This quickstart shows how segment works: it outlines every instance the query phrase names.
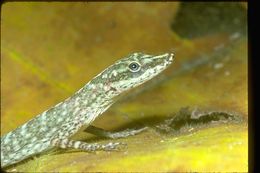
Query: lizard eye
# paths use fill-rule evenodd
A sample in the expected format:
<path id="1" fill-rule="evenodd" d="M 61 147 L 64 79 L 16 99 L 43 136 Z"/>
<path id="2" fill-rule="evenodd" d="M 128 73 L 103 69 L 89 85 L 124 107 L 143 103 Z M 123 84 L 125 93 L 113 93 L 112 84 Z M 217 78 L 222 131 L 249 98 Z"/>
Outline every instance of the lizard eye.
<path id="1" fill-rule="evenodd" d="M 137 72 L 141 69 L 141 65 L 139 63 L 135 62 L 131 62 L 128 66 L 128 67 L 131 72 Z"/>

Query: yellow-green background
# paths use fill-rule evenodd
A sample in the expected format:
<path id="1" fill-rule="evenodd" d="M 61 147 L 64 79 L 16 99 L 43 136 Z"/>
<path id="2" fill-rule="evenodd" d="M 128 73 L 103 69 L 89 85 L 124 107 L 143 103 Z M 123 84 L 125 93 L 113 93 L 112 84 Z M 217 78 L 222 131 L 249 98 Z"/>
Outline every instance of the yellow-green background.
<path id="1" fill-rule="evenodd" d="M 171 51 L 175 52 L 175 63 L 155 80 L 129 93 L 127 97 L 114 105 L 93 123 L 97 126 L 110 130 L 127 127 L 135 121 L 145 125 L 147 121 L 173 115 L 183 107 L 198 108 L 208 110 L 234 112 L 245 119 L 245 123 L 235 124 L 221 124 L 206 127 L 183 134 L 166 136 L 160 135 L 151 129 L 139 135 L 123 139 L 114 140 L 128 143 L 128 148 L 118 152 L 99 152 L 95 153 L 77 152 L 51 152 L 35 157 L 8 169 L 8 171 L 28 171 L 32 172 L 41 171 L 76 171 L 139 171 L 143 172 L 160 171 L 247 171 L 248 167 L 247 119 L 248 115 L 247 70 L 247 40 L 245 36 L 240 36 L 240 41 L 235 44 L 229 39 L 233 33 L 217 32 L 190 39 L 182 37 L 170 27 L 172 21 L 177 20 L 176 15 L 181 7 L 180 3 L 159 2 L 153 3 L 143 2 L 121 3 L 47 2 L 43 3 L 33 2 L 10 2 L 2 4 L 1 15 L 1 135 L 14 129 L 48 108 L 67 98 L 106 67 L 122 57 L 132 52 L 144 52 L 152 54 L 158 54 Z M 201 65 L 192 65 L 193 60 L 202 60 L 204 55 L 208 56 L 209 60 Z M 87 141 L 90 136 L 85 134 L 77 134 L 75 138 Z M 247 10 L 247 3 L 240 3 L 241 7 Z M 228 53 L 224 53 L 217 48 L 222 46 Z M 216 60 L 211 59 L 212 55 L 220 57 Z M 101 142 L 108 142 L 112 140 L 97 140 Z"/>

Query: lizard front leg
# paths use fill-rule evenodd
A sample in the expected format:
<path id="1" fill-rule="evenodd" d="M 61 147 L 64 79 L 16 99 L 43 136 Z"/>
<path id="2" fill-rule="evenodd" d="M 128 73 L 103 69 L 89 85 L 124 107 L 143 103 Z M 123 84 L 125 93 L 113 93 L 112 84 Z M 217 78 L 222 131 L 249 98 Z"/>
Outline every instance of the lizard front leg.
<path id="1" fill-rule="evenodd" d="M 119 150 L 121 147 L 126 145 L 126 144 L 118 142 L 112 143 L 112 142 L 105 144 L 92 143 L 90 144 L 85 142 L 72 140 L 68 139 L 62 139 L 56 138 L 52 140 L 51 143 L 52 146 L 61 148 L 65 149 L 70 148 L 74 149 L 78 149 L 86 151 L 91 152 L 99 150 L 109 151 L 114 150 Z"/>
<path id="2" fill-rule="evenodd" d="M 110 132 L 105 130 L 101 128 L 99 128 L 91 125 L 87 127 L 84 131 L 85 132 L 93 134 L 97 136 L 108 138 L 114 139 L 121 138 L 122 138 L 135 135 L 142 132 L 148 128 L 149 127 L 145 127 L 138 129 L 128 129 L 118 132 Z"/>

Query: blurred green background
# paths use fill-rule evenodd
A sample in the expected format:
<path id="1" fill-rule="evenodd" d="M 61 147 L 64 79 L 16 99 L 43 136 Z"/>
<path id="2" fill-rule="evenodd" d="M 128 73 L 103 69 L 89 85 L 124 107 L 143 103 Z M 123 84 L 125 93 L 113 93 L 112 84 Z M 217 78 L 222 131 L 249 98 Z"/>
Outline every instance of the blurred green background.
<path id="1" fill-rule="evenodd" d="M 174 117 L 183 107 L 189 107 L 191 111 L 197 110 L 223 112 L 238 116 L 243 120 L 237 123 L 231 121 L 203 123 L 204 126 L 188 124 L 182 131 L 169 135 L 161 134 L 152 128 L 141 134 L 124 139 L 114 140 L 128 143 L 128 148 L 119 152 L 103 152 L 91 153 L 59 150 L 46 153 L 27 160 L 17 165 L 10 167 L 8 171 L 38 172 L 47 171 L 87 171 L 139 171 L 143 172 L 160 171 L 234 171 L 245 172 L 248 168 L 248 150 L 247 121 L 248 117 L 247 52 L 247 3 L 191 3 L 169 2 L 37 2 L 8 2 L 2 4 L 1 15 L 1 135 L 5 134 L 52 106 L 70 96 L 96 75 L 115 61 L 132 52 L 143 52 L 151 54 L 159 54 L 167 52 L 175 52 L 175 61 L 172 66 L 155 79 L 130 92 L 94 122 L 96 126 L 109 130 L 118 130 L 138 126 L 153 126 L 170 117 Z M 112 140 L 100 139 L 83 133 L 77 135 L 73 138 L 86 141 L 107 142 Z"/>

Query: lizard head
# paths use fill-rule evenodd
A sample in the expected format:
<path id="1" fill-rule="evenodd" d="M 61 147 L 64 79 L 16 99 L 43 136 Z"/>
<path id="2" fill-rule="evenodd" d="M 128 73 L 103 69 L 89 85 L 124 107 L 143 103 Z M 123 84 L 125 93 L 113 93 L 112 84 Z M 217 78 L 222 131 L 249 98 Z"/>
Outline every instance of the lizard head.
<path id="1" fill-rule="evenodd" d="M 168 53 L 160 55 L 155 56 L 142 53 L 133 53 L 119 60 L 102 72 L 99 77 L 100 78 L 99 82 L 104 81 L 106 88 L 112 92 L 117 95 L 122 93 L 122 92 L 130 89 L 142 84 L 157 75 L 165 69 L 172 63 L 174 54 L 172 53 Z"/>

